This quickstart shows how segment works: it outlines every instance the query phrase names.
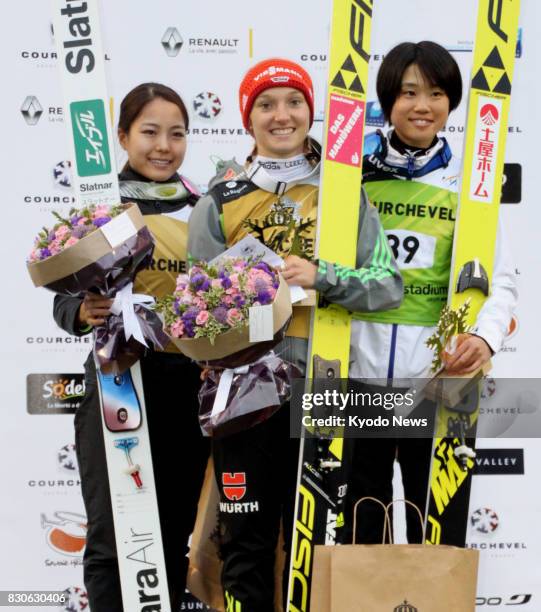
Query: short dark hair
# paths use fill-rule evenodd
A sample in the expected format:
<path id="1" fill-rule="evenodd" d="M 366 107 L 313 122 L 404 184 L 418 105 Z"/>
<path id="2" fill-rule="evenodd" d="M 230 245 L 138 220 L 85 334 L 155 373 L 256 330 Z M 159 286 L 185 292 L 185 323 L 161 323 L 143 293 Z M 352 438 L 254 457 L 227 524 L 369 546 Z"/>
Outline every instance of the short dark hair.
<path id="1" fill-rule="evenodd" d="M 186 107 L 182 99 L 176 91 L 165 85 L 153 82 L 139 84 L 127 94 L 121 102 L 119 115 L 118 128 L 127 134 L 132 124 L 142 111 L 145 106 L 157 98 L 161 98 L 176 105 L 179 109 L 183 117 L 186 130 L 189 126 L 189 119 Z"/>
<path id="2" fill-rule="evenodd" d="M 403 74 L 410 65 L 415 64 L 423 76 L 431 85 L 439 87 L 444 90 L 449 99 L 449 110 L 451 111 L 457 108 L 462 96 L 462 77 L 457 63 L 448 51 L 440 45 L 431 41 L 422 41 L 418 43 L 406 42 L 400 43 L 387 53 L 378 72 L 376 88 L 379 101 L 385 117 L 389 122 L 392 109 L 401 89 Z"/>

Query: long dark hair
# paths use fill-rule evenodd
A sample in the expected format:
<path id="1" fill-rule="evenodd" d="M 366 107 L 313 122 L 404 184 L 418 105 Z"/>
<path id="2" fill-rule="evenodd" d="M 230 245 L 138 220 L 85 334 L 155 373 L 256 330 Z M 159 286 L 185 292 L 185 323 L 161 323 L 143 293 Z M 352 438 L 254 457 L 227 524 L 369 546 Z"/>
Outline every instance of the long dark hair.
<path id="1" fill-rule="evenodd" d="M 189 127 L 189 119 L 186 107 L 181 97 L 174 90 L 169 87 L 159 83 L 150 82 L 138 85 L 127 94 L 121 102 L 118 128 L 127 134 L 131 126 L 147 104 L 157 98 L 161 98 L 176 105 L 180 110 L 184 120 L 186 129 Z"/>

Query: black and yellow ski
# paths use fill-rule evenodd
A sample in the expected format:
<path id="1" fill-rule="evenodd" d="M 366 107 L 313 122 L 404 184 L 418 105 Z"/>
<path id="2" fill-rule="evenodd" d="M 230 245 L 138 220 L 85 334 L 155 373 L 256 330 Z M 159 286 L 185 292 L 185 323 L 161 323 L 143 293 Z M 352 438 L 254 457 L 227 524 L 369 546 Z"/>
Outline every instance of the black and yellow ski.
<path id="1" fill-rule="evenodd" d="M 501 193 L 505 149 L 519 17 L 520 0 L 479 0 L 478 15 L 469 98 L 457 221 L 455 228 L 448 304 L 452 311 L 460 313 L 463 324 L 473 325 L 485 300 L 490 294 Z M 427 542 L 434 544 L 450 544 L 464 547 L 472 470 L 474 466 L 473 455 L 467 450 L 474 444 L 478 407 L 478 390 L 474 389 L 457 412 L 439 406 L 427 507 Z"/>
<path id="2" fill-rule="evenodd" d="M 333 0 L 321 181 L 319 196 L 316 257 L 350 267 L 355 267 L 362 169 L 362 156 L 373 1 L 369 0 Z M 334 544 L 337 527 L 343 523 L 343 504 L 346 490 L 347 470 L 343 460 L 343 439 L 335 437 L 324 439 L 304 437 L 301 443 L 291 563 L 288 590 L 288 611 L 309 611 L 314 545 L 319 544 Z M 313 312 L 310 341 L 308 379 L 333 380 L 340 385 L 340 379 L 347 379 L 348 371 L 351 318 L 350 313 L 338 305 L 318 303 Z"/>

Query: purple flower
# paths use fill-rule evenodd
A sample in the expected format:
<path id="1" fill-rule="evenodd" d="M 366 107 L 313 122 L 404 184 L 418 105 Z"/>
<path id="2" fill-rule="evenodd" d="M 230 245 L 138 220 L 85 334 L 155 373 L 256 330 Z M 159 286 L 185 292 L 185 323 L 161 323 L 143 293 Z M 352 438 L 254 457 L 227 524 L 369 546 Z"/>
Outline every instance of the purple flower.
<path id="1" fill-rule="evenodd" d="M 254 269 L 258 269 L 263 271 L 269 274 L 270 275 L 272 275 L 272 272 L 270 268 L 266 262 L 260 261 L 259 263 L 253 266 Z"/>
<path id="2" fill-rule="evenodd" d="M 257 296 L 257 300 L 261 303 L 259 304 L 265 305 L 271 303 L 272 301 L 271 295 L 265 290 L 261 291 L 258 291 Z"/>
<path id="3" fill-rule="evenodd" d="M 111 217 L 106 216 L 95 219 L 93 222 L 93 225 L 98 228 L 109 222 L 111 219 Z"/>
<path id="4" fill-rule="evenodd" d="M 238 294 L 233 297 L 236 307 L 240 308 L 240 307 L 244 306 L 246 302 L 245 301 L 244 297 L 242 295 Z"/>
<path id="5" fill-rule="evenodd" d="M 264 280 L 260 278 L 256 279 L 255 284 L 254 284 L 256 292 L 267 291 L 268 287 L 268 283 Z"/>
<path id="6" fill-rule="evenodd" d="M 199 312 L 197 308 L 193 307 L 191 307 L 185 311 L 182 316 L 182 319 L 185 325 L 186 325 L 195 320 Z"/>
<path id="7" fill-rule="evenodd" d="M 179 315 L 181 314 L 180 306 L 180 302 L 178 298 L 174 301 L 173 309 L 176 314 Z"/>
<path id="8" fill-rule="evenodd" d="M 206 275 L 201 273 L 197 273 L 192 276 L 191 281 L 192 286 L 195 291 L 201 290 L 202 291 L 207 291 L 210 287 L 211 283 Z"/>
<path id="9" fill-rule="evenodd" d="M 181 318 L 184 325 L 184 332 L 187 337 L 193 337 L 195 333 L 194 330 L 195 322 L 198 312 L 197 308 L 191 307 L 183 314 Z"/>
<path id="10" fill-rule="evenodd" d="M 89 229 L 85 226 L 76 226 L 72 231 L 72 236 L 77 238 L 80 239 L 86 235 L 89 231 Z"/>
<path id="11" fill-rule="evenodd" d="M 47 238 L 48 241 L 51 242 L 55 239 L 55 232 L 56 231 L 53 230 L 49 231 Z"/>
<path id="12" fill-rule="evenodd" d="M 70 218 L 70 223 L 74 226 L 76 226 L 78 222 L 82 217 L 78 215 L 74 215 L 74 216 Z"/>
<path id="13" fill-rule="evenodd" d="M 225 324 L 227 319 L 227 313 L 228 311 L 226 307 L 222 306 L 219 306 L 212 310 L 212 314 L 217 321 L 222 324 Z"/>
<path id="14" fill-rule="evenodd" d="M 231 288 L 232 284 L 230 278 L 224 275 L 222 278 L 221 282 L 222 286 L 224 289 L 228 289 Z"/>
<path id="15" fill-rule="evenodd" d="M 187 321 L 184 326 L 184 332 L 187 337 L 192 338 L 193 338 L 195 334 L 193 322 L 189 321 Z"/>
<path id="16" fill-rule="evenodd" d="M 47 258 L 51 256 L 51 253 L 49 249 L 47 248 L 42 248 L 40 251 L 40 260 L 46 259 Z"/>

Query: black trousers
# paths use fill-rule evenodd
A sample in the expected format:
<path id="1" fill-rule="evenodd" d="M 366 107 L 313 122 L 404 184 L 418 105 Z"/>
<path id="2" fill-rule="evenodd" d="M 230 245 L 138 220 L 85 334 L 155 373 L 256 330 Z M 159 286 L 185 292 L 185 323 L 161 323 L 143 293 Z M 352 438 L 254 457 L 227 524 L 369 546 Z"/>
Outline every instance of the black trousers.
<path id="1" fill-rule="evenodd" d="M 397 437 L 394 431 L 389 431 L 389 437 L 370 437 L 346 440 L 346 444 L 353 444 L 351 467 L 345 507 L 345 526 L 343 538 L 344 543 L 352 542 L 354 505 L 363 497 L 374 497 L 386 505 L 393 500 L 392 482 L 395 458 L 401 467 L 405 499 L 415 504 L 424 516 L 426 509 L 429 482 L 432 447 L 433 441 L 431 437 L 407 438 Z M 384 523 L 384 512 L 380 505 L 370 500 L 358 505 L 355 543 L 372 544 L 382 543 Z M 409 543 L 420 543 L 422 539 L 422 526 L 417 513 L 412 507 L 406 504 L 406 517 L 407 537 Z M 432 432 L 434 427 L 435 405 L 425 399 L 412 413 L 411 417 L 427 417 L 428 425 L 425 431 L 427 435 Z M 404 390 L 360 384 L 356 381 L 350 381 L 353 390 L 380 394 L 385 391 L 406 392 Z M 366 409 L 366 416 L 375 417 L 382 413 L 381 408 Z M 380 430 L 378 435 L 385 436 L 385 430 Z M 395 413 L 391 411 L 386 416 L 391 417 Z M 392 521 L 393 514 L 391 506 L 390 515 Z"/>
<path id="2" fill-rule="evenodd" d="M 351 542 L 353 531 L 353 511 L 355 503 L 362 497 L 370 496 L 382 501 L 385 505 L 392 501 L 393 495 L 392 485 L 394 460 L 397 459 L 401 468 L 405 498 L 417 505 L 424 516 L 428 491 L 432 439 L 426 438 L 412 439 L 376 438 L 367 438 L 347 441 L 354 444 L 351 475 L 348 484 L 345 518 L 346 523 L 345 542 Z M 356 526 L 356 543 L 373 544 L 382 544 L 384 522 L 384 513 L 380 505 L 367 500 L 358 506 Z M 420 543 L 422 539 L 422 527 L 416 511 L 406 505 L 407 538 L 409 543 Z"/>
<path id="3" fill-rule="evenodd" d="M 168 581 L 173 610 L 179 605 L 184 592 L 188 561 L 186 557 L 188 540 L 194 525 L 199 494 L 209 453 L 209 441 L 202 437 L 197 418 L 199 379 L 200 368 L 179 355 L 150 352 L 141 361 L 147 417 Z M 87 544 L 84 555 L 84 579 L 92 612 L 123 612 L 110 495 L 95 368 L 90 357 L 85 364 L 86 394 L 75 416 L 75 435 L 83 498 L 88 520 Z M 182 471 L 182 483 L 175 474 L 175 470 Z"/>
<path id="4" fill-rule="evenodd" d="M 299 441 L 289 438 L 289 404 L 284 404 L 270 419 L 254 427 L 233 435 L 213 441 L 213 454 L 216 478 L 220 492 L 220 548 L 223 565 L 222 581 L 225 597 L 226 611 L 240 609 L 244 612 L 274 612 L 274 589 L 275 553 L 282 521 L 284 536 L 284 550 L 286 555 L 285 576 L 289 565 L 289 554 L 291 546 Z"/>

